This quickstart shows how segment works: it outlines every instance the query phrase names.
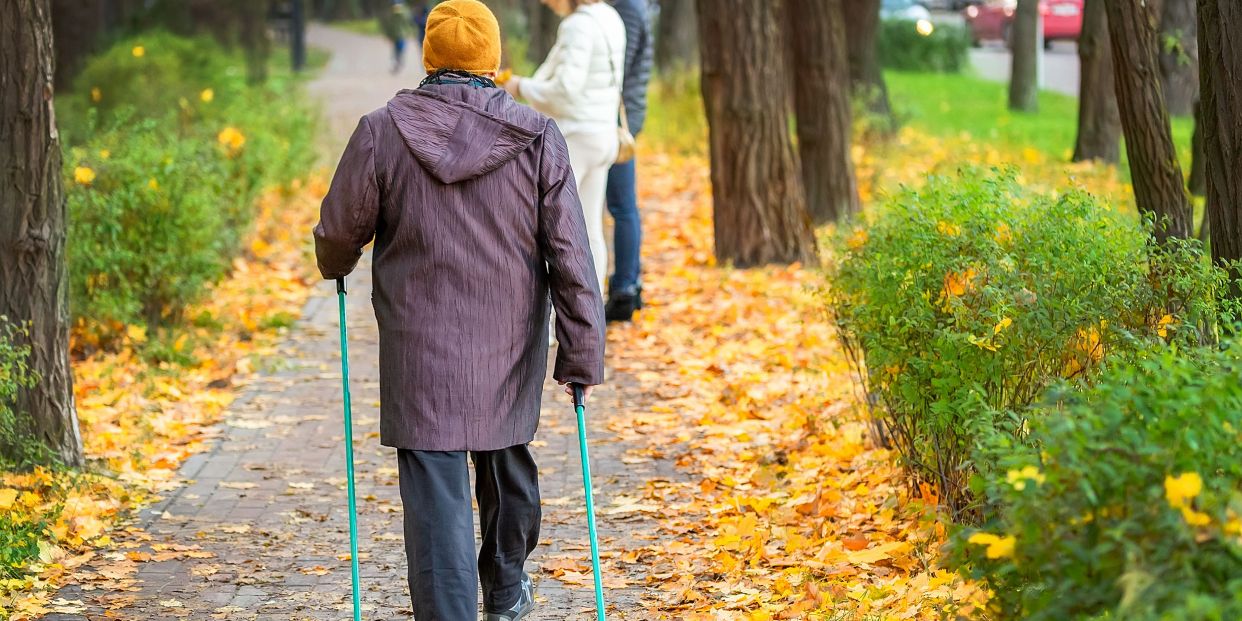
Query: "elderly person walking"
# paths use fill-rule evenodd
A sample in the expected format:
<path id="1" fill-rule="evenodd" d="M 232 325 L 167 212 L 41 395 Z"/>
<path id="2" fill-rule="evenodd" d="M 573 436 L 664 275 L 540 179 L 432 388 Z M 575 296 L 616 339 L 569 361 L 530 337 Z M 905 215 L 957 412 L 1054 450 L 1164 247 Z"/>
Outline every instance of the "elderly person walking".
<path id="1" fill-rule="evenodd" d="M 598 385 L 604 378 L 604 309 L 565 141 L 553 121 L 516 101 L 492 82 L 500 62 L 499 27 L 493 14 L 477 0 L 447 0 L 430 12 L 423 56 L 429 76 L 418 89 L 400 91 L 384 106 L 364 116 L 350 139 L 323 204 L 315 235 L 320 272 L 327 279 L 341 278 L 353 270 L 365 246 L 373 237 L 373 303 L 380 331 L 381 444 L 397 448 L 410 588 L 416 620 L 463 621 L 476 619 L 479 581 L 488 621 L 521 619 L 533 608 L 533 587 L 522 566 L 537 543 L 541 515 L 536 466 L 527 447 L 537 430 L 548 343 L 549 292 L 557 311 L 556 331 L 559 343 L 553 377 L 563 384 Z M 474 461 L 482 540 L 476 563 L 467 459 Z"/>
<path id="2" fill-rule="evenodd" d="M 540 0 L 563 19 L 558 29 L 557 39 L 543 64 L 528 78 L 513 77 L 503 85 L 511 94 L 525 98 L 535 109 L 555 119 L 565 136 L 584 211 L 588 234 L 601 289 L 607 274 L 608 253 L 603 226 L 606 187 L 609 168 L 616 162 L 619 145 L 617 132 L 626 45 L 625 25 L 614 8 L 601 0 Z"/>

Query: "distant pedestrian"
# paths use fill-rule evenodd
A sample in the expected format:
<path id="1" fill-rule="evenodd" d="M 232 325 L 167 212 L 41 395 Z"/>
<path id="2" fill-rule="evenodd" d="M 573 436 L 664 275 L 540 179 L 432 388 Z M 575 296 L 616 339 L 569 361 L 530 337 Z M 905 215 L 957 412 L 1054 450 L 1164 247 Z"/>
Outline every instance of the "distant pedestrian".
<path id="1" fill-rule="evenodd" d="M 382 11 L 379 17 L 380 28 L 385 37 L 389 39 L 393 47 L 393 58 L 391 72 L 396 75 L 404 66 L 404 55 L 406 44 L 406 37 L 411 25 L 411 19 L 409 9 L 404 0 L 393 0 L 388 10 Z"/>
<path id="2" fill-rule="evenodd" d="M 409 583 L 415 618 L 420 621 L 476 620 L 480 581 L 487 621 L 510 621 L 524 617 L 534 608 L 533 583 L 522 567 L 538 542 L 541 516 L 537 467 L 528 448 L 538 426 L 548 350 L 549 296 L 556 309 L 557 352 L 553 377 L 562 384 L 591 386 L 603 383 L 605 337 L 603 302 L 565 141 L 555 123 L 495 86 L 501 47 L 498 22 L 478 0 L 446 0 L 430 12 L 423 55 L 428 76 L 418 89 L 400 91 L 386 105 L 362 117 L 342 156 L 314 232 L 319 269 L 326 279 L 342 278 L 354 269 L 365 246 L 374 239 L 372 300 L 379 328 L 380 443 L 397 449 Z M 474 462 L 482 548 L 476 556 L 468 461 Z"/>
<path id="3" fill-rule="evenodd" d="M 631 160 L 612 166 L 608 174 L 606 190 L 607 207 L 614 220 L 613 245 L 615 264 L 608 286 L 607 321 L 629 321 L 635 311 L 642 306 L 642 295 L 640 254 L 642 235 L 637 199 L 636 161 Z M 653 38 L 647 0 L 610 0 L 625 24 L 626 40 L 622 94 L 629 130 L 637 138 L 643 127 L 647 110 L 647 93 L 653 57 Z"/>
<path id="4" fill-rule="evenodd" d="M 542 65 L 528 78 L 513 77 L 503 85 L 511 94 L 525 98 L 534 108 L 555 119 L 565 136 L 582 203 L 595 264 L 602 290 L 607 273 L 608 253 L 603 226 L 603 217 L 608 170 L 616 162 L 619 146 L 617 131 L 622 82 L 624 78 L 625 26 L 616 10 L 602 0 L 540 0 L 562 18 L 555 43 Z"/>
<path id="5" fill-rule="evenodd" d="M 417 2 L 413 14 L 413 21 L 418 33 L 418 44 L 420 48 L 424 44 L 426 32 L 426 23 L 431 10 L 426 0 Z"/>

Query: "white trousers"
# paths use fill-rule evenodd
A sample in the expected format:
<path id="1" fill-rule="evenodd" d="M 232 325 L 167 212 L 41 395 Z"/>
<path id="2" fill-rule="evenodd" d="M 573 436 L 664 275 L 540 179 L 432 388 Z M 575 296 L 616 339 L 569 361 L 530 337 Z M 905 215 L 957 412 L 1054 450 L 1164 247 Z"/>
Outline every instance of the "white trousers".
<path id="1" fill-rule="evenodd" d="M 578 192 L 583 208 L 588 236 L 601 292 L 605 292 L 605 282 L 608 272 L 608 252 L 604 233 L 603 218 L 605 207 L 605 196 L 608 173 L 616 158 L 619 146 L 615 127 L 599 131 L 577 131 L 565 135 L 570 157 L 572 169 L 576 179 Z"/>

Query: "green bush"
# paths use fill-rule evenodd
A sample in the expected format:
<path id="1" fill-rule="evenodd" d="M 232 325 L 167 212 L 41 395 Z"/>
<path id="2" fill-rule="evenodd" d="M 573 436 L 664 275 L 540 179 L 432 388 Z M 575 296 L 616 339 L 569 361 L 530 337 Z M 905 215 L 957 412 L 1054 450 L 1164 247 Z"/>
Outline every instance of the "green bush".
<path id="1" fill-rule="evenodd" d="M 102 324 L 159 324 L 163 318 L 191 301 L 204 284 L 222 275 L 236 243 L 236 231 L 229 228 L 229 219 L 242 219 L 238 208 L 239 192 L 230 184 L 225 156 L 214 145 L 190 139 L 171 139 L 158 121 L 144 120 L 94 135 L 84 148 L 73 149 L 68 160 L 69 171 L 80 171 L 67 192 L 70 223 L 68 253 L 74 314 Z M 81 170 L 92 170 L 94 178 L 87 184 Z"/>
<path id="2" fill-rule="evenodd" d="M 43 537 L 48 520 L 41 517 L 31 520 L 28 515 L 21 515 L 16 512 L 0 512 L 0 579 L 19 579 L 25 576 L 30 562 L 39 556 L 39 542 Z"/>
<path id="3" fill-rule="evenodd" d="M 20 390 L 35 386 L 38 381 L 37 373 L 28 366 L 31 350 L 27 342 L 27 332 L 25 327 L 11 323 L 6 316 L 0 314 L 0 470 L 24 467 L 30 464 L 45 462 L 49 455 L 46 447 L 35 438 L 31 430 L 16 416 L 16 398 Z"/>
<path id="4" fill-rule="evenodd" d="M 1242 618 L 1242 381 L 1242 344 L 1222 352 L 1182 352 L 1170 347 L 1132 363 L 1112 365 L 1089 390 L 1055 390 L 1049 401 L 1032 412 L 1027 444 L 995 447 L 1001 471 L 984 479 L 981 487 L 995 517 L 980 530 L 968 529 L 956 534 L 951 557 L 969 575 L 984 580 L 993 593 L 992 603 L 1001 619 L 1225 620 Z"/>
<path id="5" fill-rule="evenodd" d="M 185 39 L 158 31 L 124 39 L 88 62 L 76 81 L 76 91 L 57 101 L 66 111 L 70 147 L 64 169 L 70 215 L 69 261 L 73 311 L 106 343 L 126 325 L 145 324 L 151 330 L 178 316 L 185 305 L 194 301 L 205 285 L 223 275 L 239 250 L 252 222 L 255 196 L 263 187 L 283 184 L 305 174 L 314 157 L 313 141 L 315 117 L 293 76 L 278 72 L 263 86 L 247 86 L 244 60 L 208 39 Z"/>
<path id="6" fill-rule="evenodd" d="M 1175 245 L 1166 251 L 1154 249 L 1146 229 L 1130 217 L 1114 212 L 1080 191 L 1055 196 L 1028 194 L 1009 173 L 986 175 L 968 171 L 955 178 L 932 178 L 922 190 L 900 193 L 880 209 L 869 226 L 842 233 L 829 296 L 848 353 L 862 371 L 868 391 L 879 404 L 876 415 L 914 478 L 937 485 L 948 506 L 960 517 L 978 516 L 967 485 L 973 471 L 989 467 L 975 458 L 975 449 L 994 432 L 1018 439 L 1023 431 L 1023 411 L 1058 379 L 1085 380 L 1108 358 L 1127 355 L 1161 341 L 1189 344 L 1215 341 L 1219 320 L 1231 313 L 1216 297 L 1228 285 L 1225 273 L 1209 265 L 1193 243 Z"/>
<path id="7" fill-rule="evenodd" d="M 900 19 L 882 20 L 877 36 L 877 51 L 882 68 L 898 70 L 955 73 L 960 72 L 967 63 L 971 40 L 964 27 L 945 24 L 935 24 L 930 34 L 921 34 L 915 21 Z"/>

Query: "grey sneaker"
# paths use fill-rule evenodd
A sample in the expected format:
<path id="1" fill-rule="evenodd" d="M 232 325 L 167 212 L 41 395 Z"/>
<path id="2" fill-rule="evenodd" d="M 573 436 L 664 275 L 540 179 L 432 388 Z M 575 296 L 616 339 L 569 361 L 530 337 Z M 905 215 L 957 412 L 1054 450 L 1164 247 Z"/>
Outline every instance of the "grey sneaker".
<path id="1" fill-rule="evenodd" d="M 485 617 L 486 621 L 516 621 L 524 618 L 534 609 L 534 586 L 532 580 L 528 574 L 524 574 L 521 583 L 521 591 L 517 602 L 507 610 L 500 612 L 487 612 Z"/>

